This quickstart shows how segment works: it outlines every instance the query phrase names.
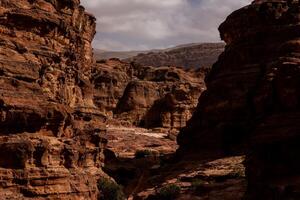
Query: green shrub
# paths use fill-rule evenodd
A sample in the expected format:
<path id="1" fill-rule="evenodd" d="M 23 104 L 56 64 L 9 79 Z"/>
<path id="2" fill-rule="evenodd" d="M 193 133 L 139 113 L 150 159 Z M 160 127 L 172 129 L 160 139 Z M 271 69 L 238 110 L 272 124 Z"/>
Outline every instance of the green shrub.
<path id="1" fill-rule="evenodd" d="M 207 192 L 207 185 L 208 183 L 200 179 L 197 179 L 192 182 L 192 187 L 196 193 L 197 194 L 202 194 Z"/>
<path id="2" fill-rule="evenodd" d="M 137 150 L 135 153 L 135 158 L 138 159 L 145 158 L 153 156 L 157 156 L 157 152 L 146 149 L 142 150 Z"/>
<path id="3" fill-rule="evenodd" d="M 165 200 L 173 200 L 177 198 L 180 194 L 181 189 L 178 185 L 172 184 L 165 186 L 159 190 L 157 195 L 158 199 Z"/>
<path id="4" fill-rule="evenodd" d="M 195 179 L 197 180 L 193 180 L 192 184 L 191 182 L 193 188 L 198 188 L 196 187 L 202 186 L 206 184 L 206 182 L 200 179 Z"/>
<path id="5" fill-rule="evenodd" d="M 99 200 L 125 200 L 125 196 L 123 192 L 122 187 L 117 184 L 114 182 L 110 180 L 105 178 L 101 178 L 98 182 L 98 188 L 100 191 L 100 195 Z"/>

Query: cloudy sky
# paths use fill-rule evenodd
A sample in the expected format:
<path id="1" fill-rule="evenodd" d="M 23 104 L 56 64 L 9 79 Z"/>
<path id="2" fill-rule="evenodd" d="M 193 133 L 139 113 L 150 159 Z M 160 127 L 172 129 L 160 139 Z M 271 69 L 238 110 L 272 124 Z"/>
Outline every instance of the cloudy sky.
<path id="1" fill-rule="evenodd" d="M 93 44 L 94 48 L 109 50 L 143 50 L 169 47 L 181 44 L 196 42 L 212 42 L 219 41 L 219 34 L 217 30 L 218 25 L 225 19 L 228 14 L 237 9 L 250 3 L 253 0 L 81 0 L 81 3 L 85 6 L 87 11 L 94 14 L 97 19 L 97 33 Z"/>

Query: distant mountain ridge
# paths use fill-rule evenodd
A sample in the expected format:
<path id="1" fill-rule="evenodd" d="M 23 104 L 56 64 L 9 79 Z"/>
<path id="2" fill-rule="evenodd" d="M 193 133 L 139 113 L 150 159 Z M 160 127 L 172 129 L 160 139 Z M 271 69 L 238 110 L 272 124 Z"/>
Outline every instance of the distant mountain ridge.
<path id="1" fill-rule="evenodd" d="M 125 59 L 136 56 L 137 55 L 141 53 L 146 53 L 150 51 L 107 51 L 98 49 L 94 49 L 94 56 L 96 60 L 108 59 L 112 58 Z"/>
<path id="2" fill-rule="evenodd" d="M 185 44 L 170 48 L 164 49 L 157 49 L 146 51 L 112 51 L 94 50 L 94 55 L 96 60 L 106 59 L 113 58 L 118 58 L 128 62 L 134 62 L 140 64 L 144 66 L 152 66 L 156 67 L 163 66 L 175 66 L 187 68 L 194 68 L 211 67 L 216 61 L 219 55 L 223 52 L 225 45 L 224 43 L 191 43 L 189 44 Z"/>

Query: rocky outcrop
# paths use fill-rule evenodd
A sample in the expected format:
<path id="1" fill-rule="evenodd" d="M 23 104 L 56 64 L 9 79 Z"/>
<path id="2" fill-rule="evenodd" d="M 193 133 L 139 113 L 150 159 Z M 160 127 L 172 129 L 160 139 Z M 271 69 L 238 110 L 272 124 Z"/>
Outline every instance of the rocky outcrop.
<path id="1" fill-rule="evenodd" d="M 171 67 L 161 67 L 157 68 L 147 67 L 142 71 L 139 69 L 137 76 L 139 78 L 128 83 L 123 96 L 120 100 L 116 109 L 116 113 L 119 118 L 126 118 L 137 125 L 148 128 L 161 127 L 169 129 L 179 129 L 185 126 L 187 121 L 189 120 L 197 104 L 197 101 L 201 93 L 205 88 L 205 86 L 200 77 L 199 78 L 193 74 L 177 68 Z"/>
<path id="2" fill-rule="evenodd" d="M 133 57 L 126 59 L 126 61 L 133 62 L 137 63 L 144 66 L 153 66 L 157 67 L 164 66 L 175 66 L 187 68 L 197 69 L 202 68 L 200 69 L 210 68 L 217 59 L 224 49 L 224 43 L 198 43 L 194 44 L 189 44 L 177 46 L 176 47 L 162 50 L 155 50 L 147 52 L 141 53 Z"/>
<path id="3" fill-rule="evenodd" d="M 1 0 L 0 5 L 0 147 L 1 151 L 0 166 L 0 193 L 1 199 L 96 199 L 99 192 L 96 185 L 97 178 L 103 174 L 101 167 L 103 163 L 103 152 L 106 142 L 102 126 L 103 115 L 95 105 L 93 99 L 93 87 L 89 79 L 91 75 L 93 59 L 91 44 L 95 31 L 95 18 L 84 12 L 84 8 L 80 6 L 79 0 L 50 0 Z"/>
<path id="4" fill-rule="evenodd" d="M 133 78 L 133 72 L 134 70 L 132 65 L 128 63 L 121 61 L 117 59 L 111 59 L 109 60 L 101 61 L 97 61 L 92 70 L 91 82 L 93 83 L 94 87 L 94 101 L 97 106 L 108 118 L 112 118 L 115 110 L 119 101 L 123 95 L 124 92 L 127 85 Z"/>
<path id="5" fill-rule="evenodd" d="M 177 130 L 186 125 L 186 121 L 190 119 L 195 108 L 200 94 L 206 88 L 203 82 L 204 72 L 192 70 L 188 71 L 174 67 L 146 67 L 121 61 L 117 59 L 109 59 L 111 60 L 98 61 L 92 71 L 92 81 L 95 85 L 94 92 L 94 103 L 105 112 L 108 119 L 116 119 L 119 121 L 127 122 L 127 124 L 139 126 L 147 128 L 155 128 L 159 127 L 169 129 L 175 129 Z"/>
<path id="6" fill-rule="evenodd" d="M 246 163 L 246 171 L 248 182 L 247 199 L 299 199 L 299 162 L 296 155 L 300 152 L 296 145 L 299 141 L 300 84 L 299 33 L 299 1 L 289 1 L 269 0 L 267 1 L 255 1 L 251 5 L 232 13 L 220 27 L 221 37 L 227 44 L 226 49 L 219 59 L 206 79 L 207 91 L 201 96 L 197 110 L 186 128 L 182 131 L 178 140 L 181 147 L 179 151 L 182 155 L 188 152 L 196 152 L 200 155 L 204 150 L 221 154 L 228 153 L 235 153 L 239 150 L 246 149 L 247 154 Z"/>

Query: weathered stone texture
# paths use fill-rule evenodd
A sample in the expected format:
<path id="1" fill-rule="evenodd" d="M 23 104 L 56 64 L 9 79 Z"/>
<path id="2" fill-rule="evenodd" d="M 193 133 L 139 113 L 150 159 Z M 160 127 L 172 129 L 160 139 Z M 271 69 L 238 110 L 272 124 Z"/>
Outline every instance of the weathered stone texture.
<path id="1" fill-rule="evenodd" d="M 203 81 L 204 72 L 198 71 L 188 71 L 174 67 L 147 67 L 121 61 L 117 59 L 112 59 L 104 61 L 100 61 L 93 67 L 92 80 L 95 86 L 94 93 L 94 101 L 99 108 L 106 113 L 107 117 L 123 121 L 129 124 L 149 128 L 162 128 L 178 130 L 186 125 L 186 123 L 190 118 L 197 104 L 201 92 L 205 89 L 205 85 Z"/>
<path id="2" fill-rule="evenodd" d="M 248 191 L 247 198 L 252 199 L 299 199 L 299 164 L 297 156 L 299 149 L 296 145 L 299 141 L 300 83 L 299 30 L 299 1 L 268 0 L 270 1 L 255 1 L 250 5 L 232 13 L 220 27 L 221 38 L 227 43 L 226 49 L 219 59 L 206 79 L 207 91 L 201 96 L 197 110 L 188 125 L 179 136 L 178 141 L 181 146 L 179 153 L 184 154 L 191 152 L 198 154 L 207 149 L 219 153 L 236 153 L 240 150 L 247 150 L 246 168 L 248 181 Z"/>
<path id="3" fill-rule="evenodd" d="M 97 178 L 103 174 L 101 167 L 103 163 L 103 152 L 106 142 L 102 123 L 103 115 L 95 105 L 93 101 L 93 86 L 90 81 L 93 59 L 91 43 L 95 33 L 95 18 L 86 13 L 78 0 L 0 0 L 0 7 L 0 155 L 0 193 L 1 199 L 96 199 L 99 192 L 96 186 Z"/>

